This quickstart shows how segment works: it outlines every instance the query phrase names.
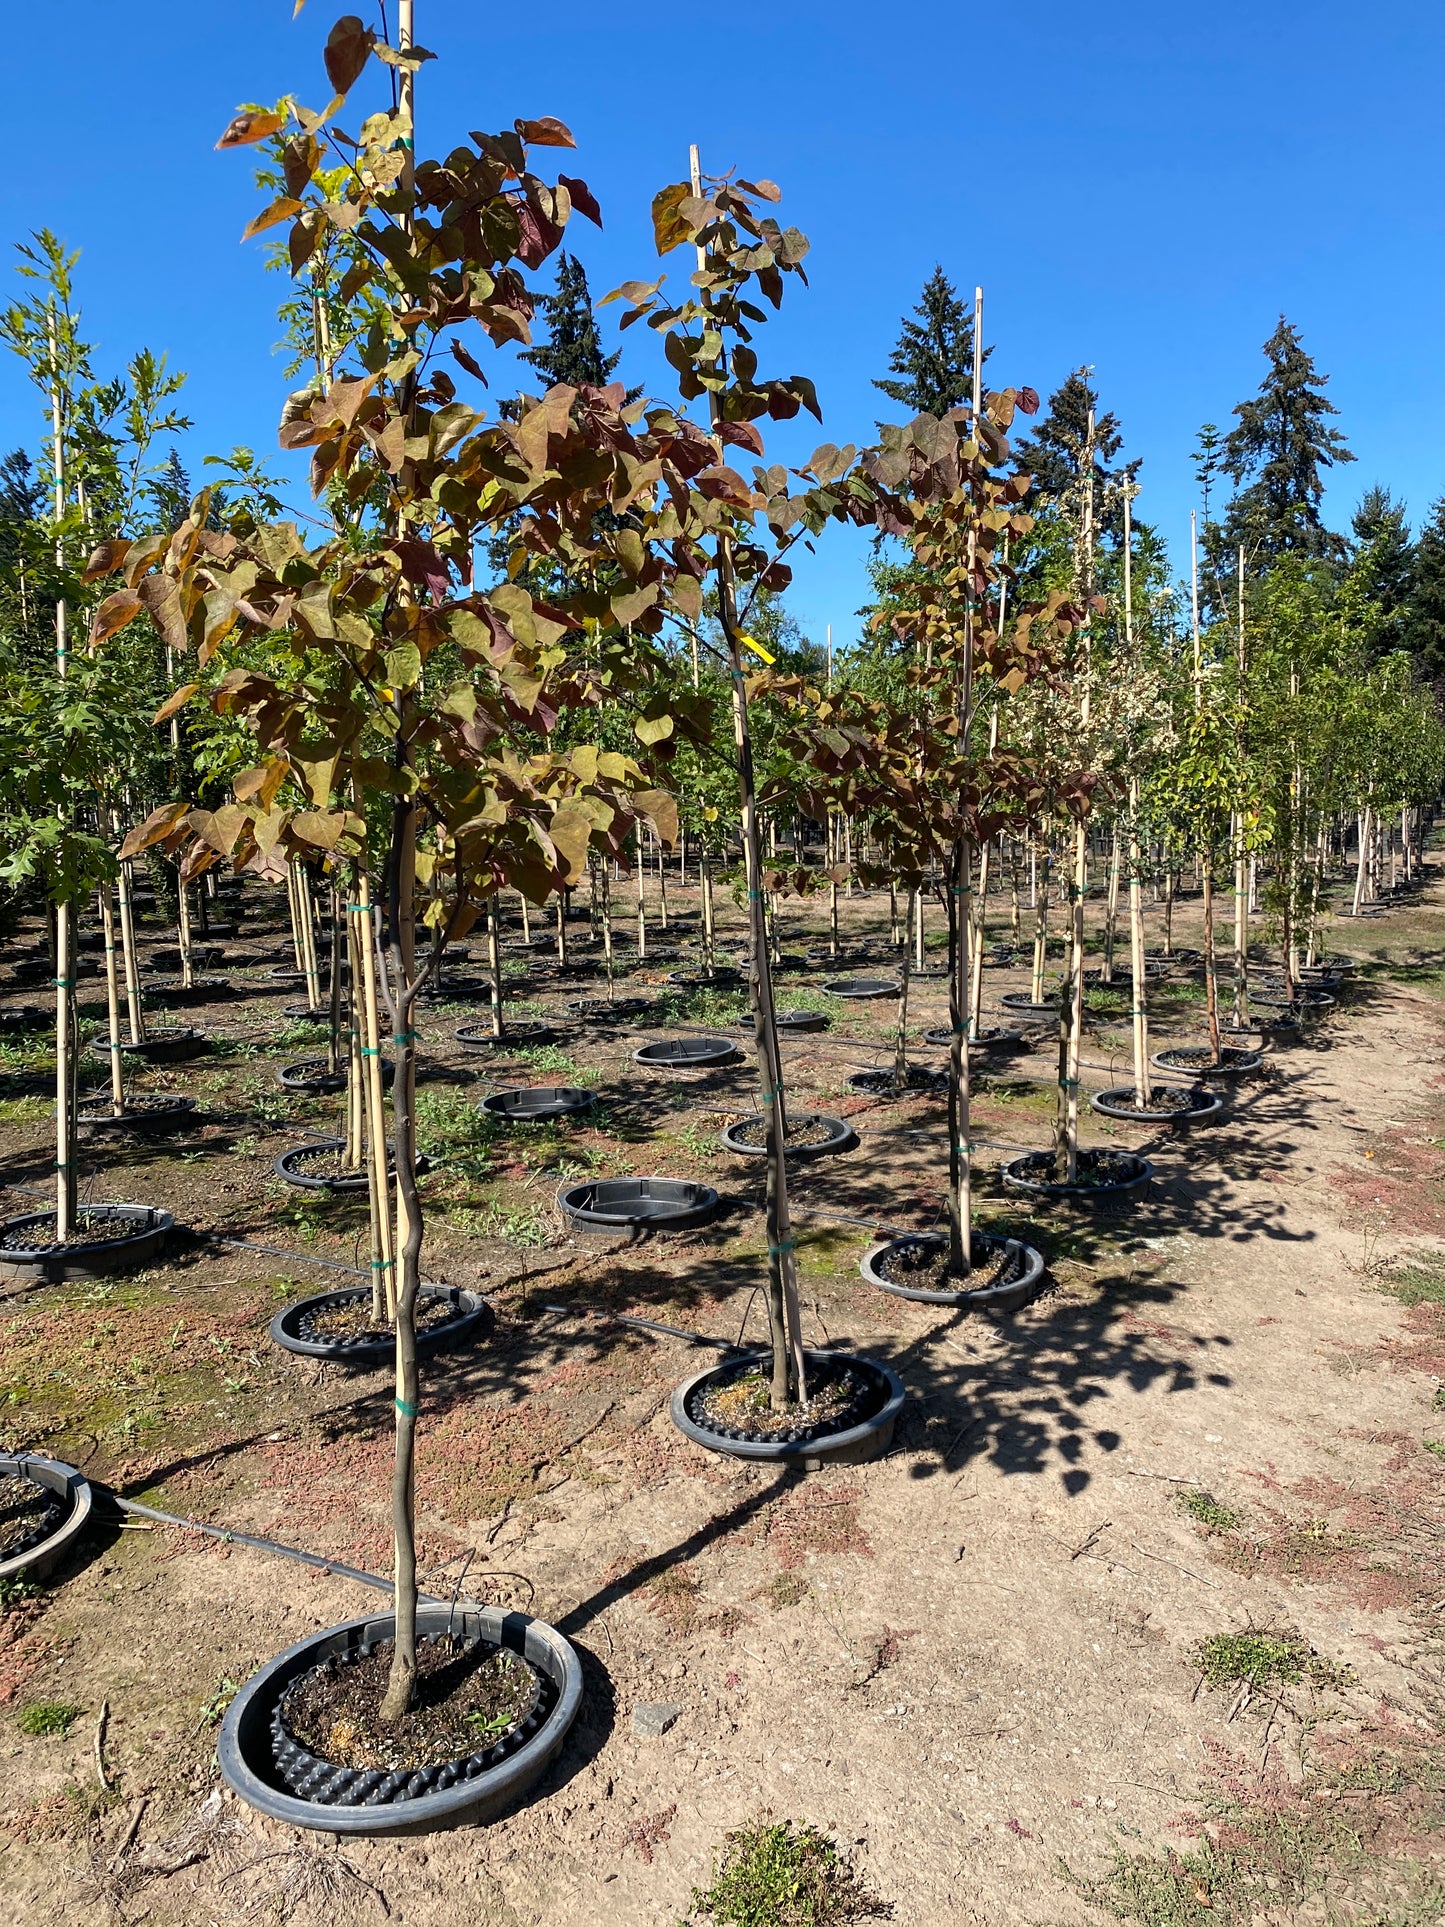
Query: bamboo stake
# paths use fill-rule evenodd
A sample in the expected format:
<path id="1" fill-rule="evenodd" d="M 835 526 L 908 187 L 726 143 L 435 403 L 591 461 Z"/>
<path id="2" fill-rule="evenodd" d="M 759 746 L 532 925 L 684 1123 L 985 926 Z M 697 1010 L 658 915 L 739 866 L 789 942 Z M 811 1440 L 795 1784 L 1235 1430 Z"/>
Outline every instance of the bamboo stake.
<path id="1" fill-rule="evenodd" d="M 118 971 L 116 959 L 116 924 L 110 883 L 105 881 L 99 888 L 99 904 L 104 938 L 105 954 L 112 1115 L 118 1118 L 124 1114 L 124 1100 L 120 1028 Z"/>

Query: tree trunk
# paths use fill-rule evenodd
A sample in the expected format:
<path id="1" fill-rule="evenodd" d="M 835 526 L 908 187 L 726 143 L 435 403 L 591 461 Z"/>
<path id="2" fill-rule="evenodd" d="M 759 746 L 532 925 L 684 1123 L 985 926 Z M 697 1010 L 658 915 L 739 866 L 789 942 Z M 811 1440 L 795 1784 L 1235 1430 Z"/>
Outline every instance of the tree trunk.
<path id="1" fill-rule="evenodd" d="M 1137 1108 L 1146 1109 L 1151 1102 L 1147 1008 L 1147 967 L 1145 953 L 1143 903 L 1142 852 L 1138 834 L 1138 784 L 1130 780 L 1130 851 L 1129 900 L 1131 961 L 1133 988 L 1131 1011 L 1134 1061 L 1134 1100 Z"/>
<path id="2" fill-rule="evenodd" d="M 1212 1062 L 1217 1067 L 1221 1060 L 1221 1045 L 1216 976 L 1213 887 L 1214 851 L 1209 849 L 1200 853 L 1203 899 L 1203 936 L 1207 1018 Z"/>
<path id="3" fill-rule="evenodd" d="M 111 884 L 107 881 L 100 886 L 99 901 L 105 949 L 108 1029 L 112 1115 L 119 1118 L 124 1112 L 124 1098 L 119 1008 L 119 990 L 116 936 L 116 920 L 113 907 Z"/>
<path id="4" fill-rule="evenodd" d="M 971 1109 L 969 1027 L 966 1017 L 970 973 L 968 895 L 971 872 L 971 847 L 967 839 L 959 839 L 952 850 L 947 894 L 950 1033 L 949 1078 L 949 1183 L 948 1208 L 950 1273 L 966 1277 L 972 1269 L 971 1202 Z"/>

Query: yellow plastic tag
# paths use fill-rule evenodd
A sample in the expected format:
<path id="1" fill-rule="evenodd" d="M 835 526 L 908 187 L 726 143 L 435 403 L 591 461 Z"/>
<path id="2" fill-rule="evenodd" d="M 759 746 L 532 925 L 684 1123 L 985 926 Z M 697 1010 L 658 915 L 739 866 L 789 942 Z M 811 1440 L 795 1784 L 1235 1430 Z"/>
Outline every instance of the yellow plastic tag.
<path id="1" fill-rule="evenodd" d="M 775 656 L 757 642 L 749 635 L 740 633 L 738 640 L 768 665 L 774 665 L 776 660 Z"/>

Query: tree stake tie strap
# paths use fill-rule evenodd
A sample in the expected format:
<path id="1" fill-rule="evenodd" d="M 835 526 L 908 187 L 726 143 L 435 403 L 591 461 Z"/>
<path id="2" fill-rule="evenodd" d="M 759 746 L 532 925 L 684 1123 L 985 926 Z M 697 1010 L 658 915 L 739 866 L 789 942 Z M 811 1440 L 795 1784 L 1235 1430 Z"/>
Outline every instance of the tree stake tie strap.
<path id="1" fill-rule="evenodd" d="M 780 1256 L 796 1250 L 796 1240 L 791 1238 L 778 1245 L 768 1245 L 767 1250 L 769 1256 Z"/>
<path id="2" fill-rule="evenodd" d="M 61 977 L 57 977 L 52 980 L 54 985 L 57 989 L 66 990 L 74 989 L 76 986 L 76 980 L 72 980 Z"/>
<path id="3" fill-rule="evenodd" d="M 419 1035 L 414 1030 L 392 1035 L 392 1041 L 395 1046 L 402 1047 L 408 1043 L 413 1043 L 417 1041 Z"/>
<path id="4" fill-rule="evenodd" d="M 397 1411 L 403 1416 L 414 1420 L 419 1415 L 419 1404 L 396 1397 L 395 1404 Z"/>
<path id="5" fill-rule="evenodd" d="M 770 1091 L 764 1091 L 763 1096 L 763 1103 L 772 1105 L 783 1093 L 783 1087 L 781 1083 Z"/>

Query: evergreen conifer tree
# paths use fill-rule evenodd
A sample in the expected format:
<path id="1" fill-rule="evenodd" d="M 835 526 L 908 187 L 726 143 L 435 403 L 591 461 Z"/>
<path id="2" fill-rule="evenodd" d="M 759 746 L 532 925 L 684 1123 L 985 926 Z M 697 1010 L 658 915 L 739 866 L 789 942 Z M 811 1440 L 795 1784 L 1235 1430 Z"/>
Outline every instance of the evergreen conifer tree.
<path id="1" fill-rule="evenodd" d="M 1122 536 L 1122 509 L 1117 486 L 1121 480 L 1134 481 L 1140 465 L 1139 459 L 1112 467 L 1122 445 L 1122 428 L 1113 412 L 1099 412 L 1097 391 L 1089 379 L 1091 371 L 1085 366 L 1072 372 L 1050 398 L 1048 411 L 1032 438 L 1019 441 L 1014 449 L 1018 469 L 1033 476 L 1040 497 L 1076 499 L 1090 408 L 1095 412 L 1094 471 L 1097 485 L 1095 509 L 1099 530 L 1117 540 Z"/>
<path id="2" fill-rule="evenodd" d="M 174 531 L 187 516 L 194 493 L 189 476 L 176 447 L 172 446 L 163 469 L 147 486 L 147 492 L 151 497 L 159 526 L 166 530 Z"/>
<path id="3" fill-rule="evenodd" d="M 940 417 L 971 399 L 973 375 L 973 321 L 971 312 L 938 264 L 923 287 L 920 301 L 911 312 L 917 319 L 904 318 L 888 365 L 894 379 L 876 379 L 872 385 L 912 414 L 926 413 Z"/>
<path id="4" fill-rule="evenodd" d="M 1401 613 L 1401 642 L 1413 655 L 1422 674 L 1433 683 L 1445 682 L 1445 497 L 1432 506 L 1430 518 L 1421 531 L 1414 555 L 1413 578 L 1409 597 Z"/>
<path id="5" fill-rule="evenodd" d="M 575 387 L 605 387 L 620 359 L 620 351 L 609 356 L 603 353 L 585 270 L 574 256 L 564 253 L 559 256 L 556 293 L 542 298 L 542 307 L 548 330 L 548 340 L 522 352 L 520 358 L 538 371 L 548 387 L 562 383 Z"/>
<path id="6" fill-rule="evenodd" d="M 1257 395 L 1234 408 L 1239 424 L 1225 437 L 1223 467 L 1237 487 L 1222 524 L 1223 546 L 1230 553 L 1241 542 L 1256 565 L 1289 552 L 1315 558 L 1339 558 L 1345 551 L 1342 539 L 1324 528 L 1320 515 L 1324 468 L 1355 459 L 1344 438 L 1325 418 L 1338 412 L 1322 392 L 1329 378 L 1319 374 L 1298 333 L 1283 315 L 1264 349 L 1269 366 Z"/>
<path id="7" fill-rule="evenodd" d="M 1367 490 L 1351 521 L 1357 544 L 1349 575 L 1362 607 L 1366 641 L 1372 658 L 1403 648 L 1404 612 L 1413 585 L 1415 554 L 1406 522 L 1405 504 L 1395 502 L 1386 488 L 1377 485 Z"/>

